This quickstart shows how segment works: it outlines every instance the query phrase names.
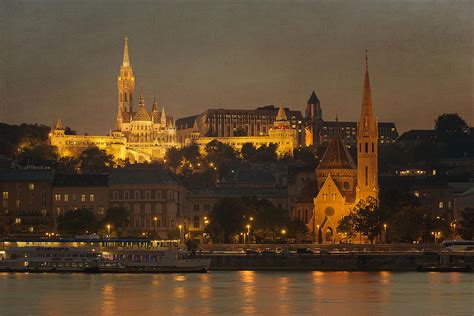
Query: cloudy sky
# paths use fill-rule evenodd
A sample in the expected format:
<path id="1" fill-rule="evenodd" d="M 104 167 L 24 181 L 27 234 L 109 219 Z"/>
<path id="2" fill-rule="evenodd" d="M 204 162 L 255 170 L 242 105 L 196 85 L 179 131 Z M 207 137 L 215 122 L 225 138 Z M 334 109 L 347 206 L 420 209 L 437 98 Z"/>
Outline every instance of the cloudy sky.
<path id="1" fill-rule="evenodd" d="M 356 120 L 361 102 L 364 51 L 367 46 L 374 105 L 379 121 L 395 121 L 400 131 L 416 128 L 430 128 L 438 115 L 444 112 L 458 112 L 473 125 L 473 51 L 473 1 L 363 1 L 66 1 L 26 1 L 0 0 L 0 122 L 16 123 L 31 122 L 49 124 L 60 114 L 65 124 L 81 132 L 106 133 L 112 127 L 116 112 L 116 78 L 122 58 L 124 36 L 128 34 L 131 60 L 137 82 L 142 82 L 148 107 L 155 95 L 168 114 L 176 118 L 196 114 L 208 108 L 251 108 L 271 104 L 283 104 L 302 111 L 313 88 L 321 100 L 324 118 L 331 120 L 337 114 L 341 120 Z"/>

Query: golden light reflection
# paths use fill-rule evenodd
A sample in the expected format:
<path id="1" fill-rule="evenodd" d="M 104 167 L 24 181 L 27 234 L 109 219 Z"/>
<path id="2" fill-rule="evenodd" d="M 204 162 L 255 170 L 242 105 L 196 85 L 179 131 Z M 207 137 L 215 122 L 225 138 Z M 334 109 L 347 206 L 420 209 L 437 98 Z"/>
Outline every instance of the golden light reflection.
<path id="1" fill-rule="evenodd" d="M 109 284 L 105 284 L 102 290 L 102 308 L 101 310 L 103 315 L 116 315 L 117 313 L 116 309 L 115 292 L 114 294 L 115 289 L 113 284 L 111 283 L 107 283 Z"/>
<path id="2" fill-rule="evenodd" d="M 255 304 L 256 304 L 255 298 L 256 294 L 256 286 L 255 281 L 256 273 L 253 271 L 240 271 L 239 273 L 242 284 L 241 289 L 242 303 L 241 312 L 244 314 L 252 314 L 256 312 Z"/>

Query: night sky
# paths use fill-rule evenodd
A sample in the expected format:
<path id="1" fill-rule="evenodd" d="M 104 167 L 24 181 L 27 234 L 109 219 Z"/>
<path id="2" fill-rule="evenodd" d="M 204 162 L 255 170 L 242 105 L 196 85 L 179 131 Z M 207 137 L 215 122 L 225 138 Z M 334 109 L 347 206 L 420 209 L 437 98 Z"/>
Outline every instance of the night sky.
<path id="1" fill-rule="evenodd" d="M 457 112 L 473 124 L 473 5 L 472 1 L 195 1 L 52 1 L 18 1 L 0 0 L 0 121 L 9 123 L 36 122 L 49 125 L 60 114 L 64 124 L 82 132 L 105 134 L 113 127 L 117 107 L 116 80 L 122 57 L 124 36 L 128 34 L 131 60 L 137 82 L 143 82 L 145 100 L 149 109 L 155 95 L 160 106 L 164 105 L 167 113 L 177 118 L 199 113 L 208 108 L 252 108 L 272 104 L 283 104 L 302 111 L 313 88 L 321 101 L 324 119 L 357 120 L 362 95 L 364 48 L 369 50 L 369 65 L 374 106 L 379 121 L 395 121 L 400 131 L 416 128 L 432 128 L 435 117 L 444 112 Z"/>

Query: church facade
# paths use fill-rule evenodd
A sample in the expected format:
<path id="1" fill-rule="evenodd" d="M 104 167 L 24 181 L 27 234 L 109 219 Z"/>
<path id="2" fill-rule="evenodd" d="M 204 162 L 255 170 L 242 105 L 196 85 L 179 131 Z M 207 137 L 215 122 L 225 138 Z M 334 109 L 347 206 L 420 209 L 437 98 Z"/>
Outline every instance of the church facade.
<path id="1" fill-rule="evenodd" d="M 147 110 L 142 88 L 140 90 L 138 109 L 134 108 L 135 87 L 136 83 L 129 55 L 128 40 L 126 36 L 124 46 L 123 59 L 117 80 L 117 114 L 114 127 L 108 136 L 66 135 L 60 118 L 52 128 L 49 138 L 51 144 L 57 147 L 60 155 L 65 156 L 76 156 L 83 150 L 89 147 L 95 146 L 113 155 L 117 159 L 128 159 L 133 162 L 140 162 L 163 159 L 168 149 L 172 147 L 178 147 L 176 140 L 176 130 L 173 116 L 166 116 L 164 105 L 160 110 L 155 98 L 150 110 Z"/>
<path id="2" fill-rule="evenodd" d="M 320 243 L 331 243 L 338 242 L 342 239 L 337 230 L 338 223 L 342 218 L 350 213 L 359 201 L 368 199 L 370 197 L 378 199 L 378 167 L 377 163 L 378 153 L 378 132 L 377 123 L 372 104 L 367 56 L 360 118 L 357 125 L 357 165 L 355 164 L 342 139 L 338 127 L 316 171 L 316 179 L 317 193 L 313 200 L 313 215 L 308 224 L 309 229 L 314 238 Z"/>

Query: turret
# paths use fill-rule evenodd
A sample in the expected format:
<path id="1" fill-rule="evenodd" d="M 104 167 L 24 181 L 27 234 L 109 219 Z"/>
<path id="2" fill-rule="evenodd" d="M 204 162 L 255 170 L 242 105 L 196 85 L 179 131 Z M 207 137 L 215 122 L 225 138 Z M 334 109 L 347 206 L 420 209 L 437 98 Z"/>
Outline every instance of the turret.
<path id="1" fill-rule="evenodd" d="M 133 111 L 133 97 L 134 93 L 135 81 L 132 68 L 129 57 L 128 42 L 128 37 L 125 37 L 124 49 L 123 54 L 123 60 L 122 64 L 120 68 L 118 79 L 118 111 L 131 112 Z"/>

